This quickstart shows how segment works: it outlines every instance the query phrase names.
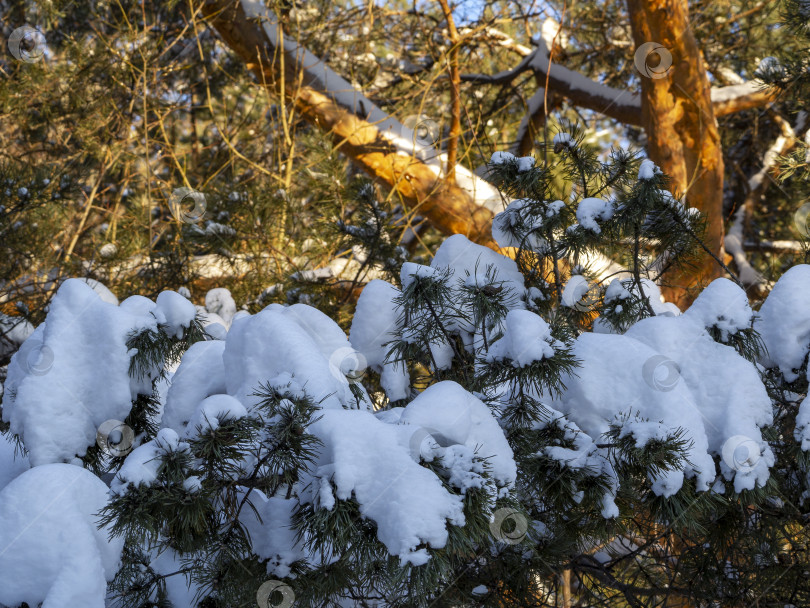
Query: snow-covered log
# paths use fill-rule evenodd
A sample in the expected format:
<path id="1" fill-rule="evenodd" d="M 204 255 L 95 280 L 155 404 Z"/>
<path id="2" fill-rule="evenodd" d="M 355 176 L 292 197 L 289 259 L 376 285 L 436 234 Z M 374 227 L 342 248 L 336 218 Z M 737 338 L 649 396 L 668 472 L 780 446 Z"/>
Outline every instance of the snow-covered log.
<path id="1" fill-rule="evenodd" d="M 396 189 L 436 226 L 447 233 L 462 233 L 479 242 L 491 243 L 489 229 L 494 212 L 502 208 L 502 197 L 493 186 L 459 164 L 455 169 L 455 184 L 445 179 L 446 155 L 418 140 L 413 131 L 382 110 L 316 56 L 285 35 L 276 17 L 261 1 L 251 0 L 234 3 L 223 0 L 210 0 L 202 8 L 210 23 L 230 47 L 243 59 L 264 85 L 277 91 L 280 87 L 302 116 L 330 134 L 336 145 L 375 179 Z"/>

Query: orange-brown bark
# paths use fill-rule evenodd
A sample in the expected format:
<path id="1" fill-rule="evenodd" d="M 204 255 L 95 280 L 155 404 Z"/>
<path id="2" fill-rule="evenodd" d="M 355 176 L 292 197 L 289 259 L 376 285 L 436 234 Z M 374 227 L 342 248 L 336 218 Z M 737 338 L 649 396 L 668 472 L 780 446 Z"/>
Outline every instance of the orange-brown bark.
<path id="1" fill-rule="evenodd" d="M 696 39 L 690 27 L 687 0 L 627 0 L 636 47 L 648 42 L 657 42 L 672 54 L 672 65 L 666 75 L 658 78 L 642 77 L 642 122 L 648 138 L 648 154 L 672 179 L 672 190 L 681 195 L 685 193 L 688 204 L 699 209 L 708 219 L 704 243 L 720 260 L 724 258 L 722 202 L 724 164 L 718 128 L 711 99 L 711 87 Z M 694 288 L 722 275 L 722 269 L 710 255 L 703 253 L 694 269 L 669 272 L 663 278 L 665 296 L 683 308 L 691 301 Z"/>
<path id="2" fill-rule="evenodd" d="M 766 106 L 775 100 L 776 92 L 774 88 L 769 88 L 755 91 L 725 100 L 717 100 L 712 103 L 715 116 L 720 117 L 750 109 L 759 108 Z"/>
<path id="3" fill-rule="evenodd" d="M 385 138 L 377 127 L 339 105 L 330 97 L 301 81 L 300 67 L 289 53 L 285 57 L 283 49 L 273 47 L 256 19 L 247 19 L 241 3 L 230 0 L 213 0 L 205 4 L 203 11 L 207 20 L 217 31 L 230 48 L 244 60 L 262 84 L 278 92 L 282 81 L 285 101 L 292 102 L 297 113 L 330 135 L 334 143 L 376 180 L 396 189 L 397 193 L 415 207 L 419 214 L 426 216 L 436 227 L 448 234 L 461 233 L 476 242 L 497 248 L 491 236 L 492 211 L 476 203 L 468 192 L 445 179 L 439 178 L 433 169 L 412 156 L 401 153 Z"/>

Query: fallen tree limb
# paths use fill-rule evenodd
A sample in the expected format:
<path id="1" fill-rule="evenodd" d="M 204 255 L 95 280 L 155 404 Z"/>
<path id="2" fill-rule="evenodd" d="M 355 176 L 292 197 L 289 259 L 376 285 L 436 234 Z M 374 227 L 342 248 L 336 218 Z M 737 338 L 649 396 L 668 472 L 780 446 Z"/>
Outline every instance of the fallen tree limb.
<path id="1" fill-rule="evenodd" d="M 432 147 L 417 142 L 412 131 L 383 111 L 332 70 L 321 60 L 284 34 L 274 14 L 257 0 L 210 0 L 202 7 L 206 19 L 233 51 L 245 61 L 260 83 L 276 92 L 283 86 L 284 94 L 300 115 L 330 135 L 336 146 L 376 180 L 392 188 L 438 228 L 447 234 L 460 233 L 479 243 L 496 247 L 491 237 L 490 228 L 494 212 L 502 209 L 502 199 L 497 189 L 461 165 L 455 166 L 455 184 L 445 178 L 446 156 Z"/>

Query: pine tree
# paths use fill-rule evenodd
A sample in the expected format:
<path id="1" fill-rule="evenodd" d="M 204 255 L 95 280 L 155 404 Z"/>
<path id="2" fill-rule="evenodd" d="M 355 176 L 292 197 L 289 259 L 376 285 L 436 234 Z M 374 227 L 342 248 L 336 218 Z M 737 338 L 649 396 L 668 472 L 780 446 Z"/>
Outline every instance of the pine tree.
<path id="1" fill-rule="evenodd" d="M 663 302 L 653 280 L 668 266 L 686 263 L 701 244 L 701 218 L 666 191 L 666 177 L 651 163 L 619 150 L 599 158 L 572 125 L 532 159 L 496 154 L 489 171 L 513 201 L 496 219 L 493 233 L 501 244 L 516 248 L 513 260 L 454 235 L 444 242 L 429 266 L 405 261 L 396 281 L 392 227 L 368 187 L 357 188 L 359 214 L 338 228 L 397 284 L 371 281 L 360 296 L 349 343 L 335 324 L 311 307 L 271 305 L 236 322 L 222 342 L 204 334 L 179 294 L 96 306 L 134 326 L 121 340 L 130 362 L 124 373 L 135 397 L 122 428 L 132 451 L 116 452 L 120 437 L 109 438 L 79 455 L 81 463 L 110 485 L 110 498 L 97 523 L 123 544 L 122 562 L 110 587 L 113 606 L 175 606 L 179 589 L 188 585 L 191 604 L 206 608 L 254 605 L 258 598 L 272 606 L 484 607 L 560 605 L 565 597 L 585 605 L 737 605 L 759 599 L 802 606 L 807 597 L 803 503 L 808 493 L 807 352 L 780 351 L 783 332 L 798 332 L 807 315 L 789 302 L 810 287 L 807 266 L 786 273 L 756 319 L 741 288 L 725 278 L 709 285 L 683 316 Z M 16 371 L 2 405 L 16 433 L 25 428 L 17 406 L 47 374 L 38 377 L 27 346 L 11 360 Z M 626 270 L 602 280 L 591 262 L 597 251 L 615 252 Z M 640 373 L 594 397 L 595 382 L 608 382 L 625 367 Z M 756 396 L 740 395 L 739 415 L 723 397 L 731 380 Z M 57 316 L 45 320 L 59 362 L 64 358 Z M 401 540 L 425 521 L 441 521 L 440 533 Z M 747 438 L 714 428 L 738 417 Z M 699 446 L 699 426 L 723 444 Z M 700 366 L 719 363 L 723 376 L 706 376 Z M 167 369 L 180 361 L 166 396 Z M 41 448 L 31 443 L 30 456 L 41 458 Z M 84 370 L 81 382 L 98 382 Z M 673 396 L 696 401 L 682 406 Z"/>

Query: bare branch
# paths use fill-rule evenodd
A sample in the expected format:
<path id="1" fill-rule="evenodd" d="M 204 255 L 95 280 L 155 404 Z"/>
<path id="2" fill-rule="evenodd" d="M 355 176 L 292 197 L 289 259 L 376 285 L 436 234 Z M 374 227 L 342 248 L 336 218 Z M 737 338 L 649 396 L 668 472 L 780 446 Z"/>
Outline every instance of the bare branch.
<path id="1" fill-rule="evenodd" d="M 758 294 L 765 286 L 765 278 L 753 268 L 745 254 L 745 249 L 754 249 L 748 244 L 744 245 L 744 229 L 752 215 L 755 204 L 767 189 L 771 182 L 770 176 L 776 171 L 779 158 L 792 150 L 797 142 L 797 138 L 808 126 L 808 114 L 803 111 L 799 116 L 795 129 L 782 117 L 774 112 L 774 118 L 781 128 L 782 133 L 769 148 L 764 155 L 762 168 L 748 179 L 748 194 L 734 213 L 732 223 L 725 238 L 726 251 L 731 254 L 738 269 L 739 278 L 748 290 Z M 786 241 L 777 241 L 782 245 L 781 249 L 793 249 L 792 245 L 785 246 Z M 767 249 L 763 244 L 758 248 Z"/>
<path id="2" fill-rule="evenodd" d="M 460 121 L 461 113 L 460 84 L 459 55 L 459 48 L 461 41 L 459 34 L 456 28 L 451 9 L 446 0 L 439 0 L 448 25 L 451 47 L 448 58 L 452 96 L 451 121 L 449 140 L 447 146 L 447 158 L 446 171 L 447 179 L 454 183 L 455 179 L 455 169 L 457 162 L 458 143 L 461 132 L 461 125 Z"/>

